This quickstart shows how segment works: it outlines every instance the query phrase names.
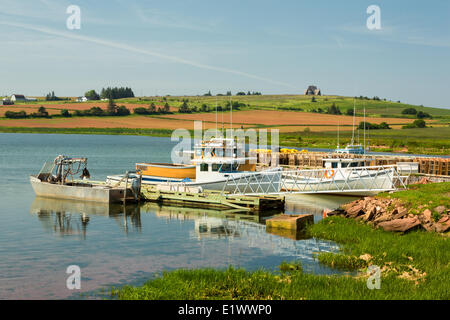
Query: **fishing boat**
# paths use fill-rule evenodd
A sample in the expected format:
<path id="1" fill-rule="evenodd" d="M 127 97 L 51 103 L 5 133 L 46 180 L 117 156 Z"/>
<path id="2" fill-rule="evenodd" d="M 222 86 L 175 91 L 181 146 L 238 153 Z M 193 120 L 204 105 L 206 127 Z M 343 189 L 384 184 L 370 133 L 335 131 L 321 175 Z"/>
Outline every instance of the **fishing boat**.
<path id="1" fill-rule="evenodd" d="M 339 125 L 338 128 L 338 140 L 337 147 L 334 152 L 340 154 L 355 154 L 362 155 L 366 153 L 365 138 L 365 124 L 364 126 L 364 147 L 363 145 L 359 143 L 355 143 L 355 124 L 356 108 L 355 101 L 354 99 L 353 117 L 352 136 L 351 143 L 345 146 L 347 147 L 343 148 L 339 148 Z M 365 117 L 365 107 L 364 109 L 364 124 L 367 123 L 366 122 Z M 358 135 L 358 141 L 359 139 L 359 133 Z"/>
<path id="2" fill-rule="evenodd" d="M 144 169 L 151 168 L 153 175 L 147 175 L 148 171 L 143 171 L 142 180 L 142 184 L 183 184 L 184 187 L 200 188 L 206 190 L 215 190 L 224 191 L 232 193 L 252 193 L 279 192 L 281 175 L 281 168 L 277 168 L 260 171 L 256 171 L 256 157 L 246 157 L 244 149 L 236 143 L 235 139 L 227 138 L 213 138 L 194 145 L 193 158 L 190 165 L 182 164 L 174 165 L 156 164 L 148 164 L 144 168 L 143 164 L 137 164 L 138 169 L 142 168 Z M 116 182 L 123 178 L 121 175 L 107 176 L 107 183 Z M 170 172 L 170 168 L 175 175 L 177 169 L 183 174 L 177 177 L 173 176 L 169 176 Z M 159 175 L 155 175 L 156 171 Z"/>
<path id="3" fill-rule="evenodd" d="M 300 191 L 306 193 L 337 193 L 345 195 L 364 196 L 374 195 L 378 193 L 382 190 L 394 190 L 394 177 L 396 172 L 394 167 L 368 166 L 370 159 L 360 158 L 353 159 L 349 158 L 342 159 L 338 158 L 329 158 L 324 160 L 325 164 L 325 168 L 321 169 L 290 171 L 283 173 L 283 184 L 282 189 L 285 191 Z"/>
<path id="4" fill-rule="evenodd" d="M 87 158 L 71 158 L 60 155 L 52 162 L 46 162 L 43 166 L 39 174 L 30 176 L 30 182 L 34 191 L 37 196 L 51 198 L 102 202 L 107 203 L 120 202 L 133 199 L 126 197 L 127 193 L 131 196 L 137 194 L 136 183 L 133 183 L 131 188 L 116 186 L 110 186 L 100 183 L 91 182 L 87 180 L 90 176 L 87 166 Z M 81 180 L 74 179 L 74 176 L 81 173 Z"/>

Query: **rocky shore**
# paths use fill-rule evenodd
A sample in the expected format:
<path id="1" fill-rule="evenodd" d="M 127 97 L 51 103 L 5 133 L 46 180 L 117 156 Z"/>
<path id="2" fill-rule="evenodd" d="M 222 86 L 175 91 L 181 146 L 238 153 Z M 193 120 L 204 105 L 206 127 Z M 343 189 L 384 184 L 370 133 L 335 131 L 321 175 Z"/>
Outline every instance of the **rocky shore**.
<path id="1" fill-rule="evenodd" d="M 384 229 L 385 231 L 402 232 L 406 232 L 417 229 L 423 229 L 432 232 L 444 233 L 450 231 L 450 210 L 444 206 L 439 206 L 431 210 L 420 206 L 414 209 L 415 213 L 410 209 L 399 199 L 393 199 L 373 197 L 365 197 L 364 199 L 356 200 L 347 204 L 343 205 L 338 209 L 327 214 L 328 216 L 333 215 L 342 215 L 346 217 L 367 222 L 375 227 Z"/>

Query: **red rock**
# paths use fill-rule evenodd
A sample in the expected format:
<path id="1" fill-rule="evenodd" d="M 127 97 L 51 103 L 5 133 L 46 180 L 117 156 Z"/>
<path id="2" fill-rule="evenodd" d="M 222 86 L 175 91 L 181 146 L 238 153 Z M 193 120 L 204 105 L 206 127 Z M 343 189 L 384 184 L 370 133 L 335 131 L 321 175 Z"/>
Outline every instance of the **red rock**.
<path id="1" fill-rule="evenodd" d="M 347 214 L 345 215 L 348 217 L 354 218 L 363 213 L 363 204 L 361 203 L 359 203 L 351 207 L 346 210 Z"/>
<path id="2" fill-rule="evenodd" d="M 372 220 L 374 216 L 377 211 L 376 208 L 373 207 L 366 211 L 366 212 L 363 217 L 363 219 L 364 221 L 368 221 Z"/>
<path id="3" fill-rule="evenodd" d="M 414 217 L 415 218 L 411 218 L 397 219 L 393 220 L 379 223 L 378 226 L 382 228 L 386 231 L 401 232 L 406 232 L 411 230 L 416 227 L 420 226 L 420 222 L 418 218 Z"/>
<path id="4" fill-rule="evenodd" d="M 426 222 L 431 222 L 432 220 L 432 213 L 429 209 L 425 209 L 427 210 L 424 210 L 423 215 L 425 219 Z"/>
<path id="5" fill-rule="evenodd" d="M 440 221 L 434 224 L 434 228 L 436 232 L 442 233 L 446 232 L 450 230 L 450 220 L 448 219 L 444 222 L 440 222 L 442 219 Z"/>
<path id="6" fill-rule="evenodd" d="M 444 206 L 439 206 L 433 209 L 438 213 L 441 214 L 446 211 L 446 207 Z"/>
<path id="7" fill-rule="evenodd" d="M 430 182 L 429 179 L 428 179 L 425 177 L 424 177 L 420 180 L 419 180 L 418 184 L 426 184 Z"/>
<path id="8" fill-rule="evenodd" d="M 407 215 L 408 214 L 408 210 L 406 208 L 402 207 L 398 207 L 394 209 L 393 214 L 393 219 L 399 219 Z"/>

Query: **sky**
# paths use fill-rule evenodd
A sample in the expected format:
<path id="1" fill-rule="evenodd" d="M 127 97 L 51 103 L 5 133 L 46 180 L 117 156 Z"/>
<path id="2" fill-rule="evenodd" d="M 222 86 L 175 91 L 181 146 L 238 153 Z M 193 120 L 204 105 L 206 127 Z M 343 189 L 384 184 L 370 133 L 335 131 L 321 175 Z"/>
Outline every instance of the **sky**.
<path id="1" fill-rule="evenodd" d="M 450 0 L 419 1 L 393 0 L 388 1 L 374 0 L 316 1 L 286 0 L 273 1 L 261 0 L 220 1 L 170 0 L 165 1 L 137 0 L 0 0 L 0 95 L 23 94 L 30 96 L 42 96 L 53 90 L 57 96 L 80 96 L 90 89 L 100 90 L 109 86 L 130 86 L 136 95 L 201 95 L 211 90 L 212 94 L 242 91 L 257 91 L 266 94 L 302 94 L 308 85 L 316 85 L 326 94 L 377 97 L 419 105 L 450 108 Z M 379 5 L 381 29 L 370 30 L 367 26 L 369 5 Z M 70 4 L 80 7 L 80 29 L 67 29 L 67 20 L 71 15 L 66 12 Z"/>

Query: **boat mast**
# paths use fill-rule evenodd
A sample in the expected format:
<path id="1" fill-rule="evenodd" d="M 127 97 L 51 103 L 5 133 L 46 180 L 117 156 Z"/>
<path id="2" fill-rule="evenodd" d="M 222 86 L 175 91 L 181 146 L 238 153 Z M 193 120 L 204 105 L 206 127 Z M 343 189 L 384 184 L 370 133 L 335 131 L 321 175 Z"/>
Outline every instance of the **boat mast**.
<path id="1" fill-rule="evenodd" d="M 337 149 L 339 149 L 339 132 L 340 134 L 339 129 L 339 121 L 338 123 L 337 138 Z"/>
<path id="2" fill-rule="evenodd" d="M 354 97 L 354 102 L 353 115 L 353 119 L 352 132 L 352 136 L 351 145 L 354 145 L 354 139 L 355 123 L 355 113 L 356 115 L 355 109 L 356 111 L 355 104 L 355 99 Z"/>
<path id="3" fill-rule="evenodd" d="M 230 106 L 231 110 L 230 115 L 230 128 L 232 133 L 233 128 L 232 125 L 233 125 L 232 116 L 232 102 L 231 98 L 232 100 L 232 96 L 230 93 Z M 231 91 L 230 92 L 231 94 Z"/>
<path id="4" fill-rule="evenodd" d="M 216 121 L 216 136 L 218 136 L 218 122 L 217 107 L 217 95 L 216 97 L 215 111 Z"/>
<path id="5" fill-rule="evenodd" d="M 363 148 L 365 152 L 366 146 L 366 132 L 365 134 L 366 130 L 366 118 L 365 107 L 365 103 L 364 106 L 364 121 L 363 119 L 364 123 L 364 137 Z"/>

